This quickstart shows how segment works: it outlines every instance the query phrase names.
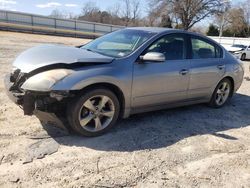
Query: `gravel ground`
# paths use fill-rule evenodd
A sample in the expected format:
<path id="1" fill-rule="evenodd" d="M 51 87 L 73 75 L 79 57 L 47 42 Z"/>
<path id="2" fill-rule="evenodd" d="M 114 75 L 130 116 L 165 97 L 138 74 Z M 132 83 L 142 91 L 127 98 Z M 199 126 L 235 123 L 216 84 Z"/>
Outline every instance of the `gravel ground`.
<path id="1" fill-rule="evenodd" d="M 248 67 L 250 63 L 244 62 L 246 69 L 245 78 L 241 88 L 228 105 L 221 109 L 212 109 L 204 105 L 199 105 L 135 115 L 125 120 L 120 120 L 115 128 L 107 134 L 96 138 L 87 138 L 70 135 L 53 127 L 46 127 L 46 132 L 35 117 L 24 117 L 21 109 L 12 103 L 4 93 L 3 81 L 0 81 L 0 187 L 151 187 L 219 187 L 246 188 L 250 187 L 250 114 L 249 110 L 250 98 L 250 75 Z M 15 33 L 11 32 L 0 32 L 0 79 L 2 80 L 4 74 L 11 70 L 11 63 L 18 54 L 24 50 L 42 43 L 58 43 L 70 45 L 80 45 L 88 40 L 69 38 Z"/>

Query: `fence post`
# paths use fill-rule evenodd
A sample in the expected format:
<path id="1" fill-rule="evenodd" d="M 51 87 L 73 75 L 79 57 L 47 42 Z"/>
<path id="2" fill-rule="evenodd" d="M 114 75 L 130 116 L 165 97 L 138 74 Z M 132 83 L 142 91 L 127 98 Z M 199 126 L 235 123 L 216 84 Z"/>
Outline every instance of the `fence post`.
<path id="1" fill-rule="evenodd" d="M 96 30 L 96 26 L 97 25 L 93 24 L 93 31 L 95 34 Z"/>
<path id="2" fill-rule="evenodd" d="M 8 24 L 9 22 L 8 12 L 4 12 L 6 13 L 6 20 Z"/>
<path id="3" fill-rule="evenodd" d="M 55 33 L 56 35 L 56 30 L 57 26 L 56 22 L 56 18 L 54 18 L 54 21 L 55 25 L 54 23 L 55 29 Z"/>
<path id="4" fill-rule="evenodd" d="M 111 27 L 111 33 L 113 30 L 113 26 L 111 24 L 110 29 Z"/>
<path id="5" fill-rule="evenodd" d="M 73 21 L 75 22 L 75 38 L 77 38 L 77 32 L 76 34 L 77 28 L 77 20 Z"/>
<path id="6" fill-rule="evenodd" d="M 32 33 L 34 33 L 33 28 L 34 24 L 33 15 L 31 15 L 31 21 L 32 29 Z"/>

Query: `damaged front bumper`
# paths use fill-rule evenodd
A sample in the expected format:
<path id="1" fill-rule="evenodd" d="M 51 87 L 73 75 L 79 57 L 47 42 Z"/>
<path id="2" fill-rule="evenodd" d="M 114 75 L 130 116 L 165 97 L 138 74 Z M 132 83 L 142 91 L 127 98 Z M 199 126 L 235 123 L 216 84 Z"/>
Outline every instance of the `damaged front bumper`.
<path id="1" fill-rule="evenodd" d="M 65 118 L 66 109 L 67 101 L 71 96 L 68 91 L 57 91 L 45 92 L 27 91 L 23 91 L 15 87 L 15 80 L 13 83 L 12 74 L 7 74 L 4 79 L 5 89 L 7 95 L 12 101 L 23 109 L 25 115 L 34 115 L 40 120 L 42 124 L 51 124 L 59 127 L 68 130 L 67 122 Z"/>

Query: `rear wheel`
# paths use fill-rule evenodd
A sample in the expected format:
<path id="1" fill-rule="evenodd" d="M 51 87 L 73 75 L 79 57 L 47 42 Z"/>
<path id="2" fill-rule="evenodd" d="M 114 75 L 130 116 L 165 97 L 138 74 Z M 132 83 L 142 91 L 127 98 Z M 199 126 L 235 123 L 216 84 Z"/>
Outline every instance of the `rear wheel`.
<path id="1" fill-rule="evenodd" d="M 241 59 L 242 61 L 246 60 L 246 54 L 245 53 L 241 55 Z"/>
<path id="2" fill-rule="evenodd" d="M 90 89 L 92 90 L 85 91 L 83 95 L 74 100 L 72 104 L 69 105 L 68 116 L 68 120 L 73 130 L 80 134 L 84 136 L 96 136 L 100 135 L 104 133 L 108 130 L 113 127 L 117 120 L 119 115 L 120 109 L 119 101 L 118 100 L 114 93 L 106 89 Z"/>
<path id="3" fill-rule="evenodd" d="M 226 78 L 221 81 L 220 82 L 217 86 L 214 92 L 210 102 L 209 105 L 212 107 L 219 108 L 223 106 L 229 99 L 232 95 L 232 84 L 230 80 Z"/>

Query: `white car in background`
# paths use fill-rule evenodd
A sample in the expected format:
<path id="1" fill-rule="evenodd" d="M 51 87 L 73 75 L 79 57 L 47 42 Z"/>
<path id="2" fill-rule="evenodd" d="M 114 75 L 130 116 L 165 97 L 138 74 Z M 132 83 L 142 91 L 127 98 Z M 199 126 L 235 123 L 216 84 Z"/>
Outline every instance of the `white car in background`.
<path id="1" fill-rule="evenodd" d="M 239 44 L 234 44 L 234 45 L 227 47 L 225 47 L 227 51 L 231 52 L 234 55 L 239 59 L 241 59 L 243 61 L 247 59 L 250 59 L 250 46 Z"/>

